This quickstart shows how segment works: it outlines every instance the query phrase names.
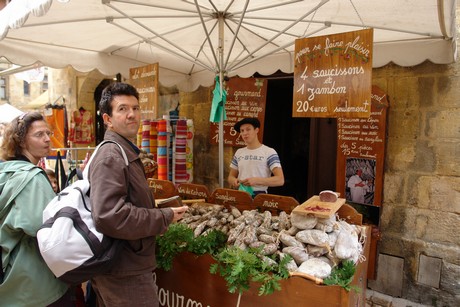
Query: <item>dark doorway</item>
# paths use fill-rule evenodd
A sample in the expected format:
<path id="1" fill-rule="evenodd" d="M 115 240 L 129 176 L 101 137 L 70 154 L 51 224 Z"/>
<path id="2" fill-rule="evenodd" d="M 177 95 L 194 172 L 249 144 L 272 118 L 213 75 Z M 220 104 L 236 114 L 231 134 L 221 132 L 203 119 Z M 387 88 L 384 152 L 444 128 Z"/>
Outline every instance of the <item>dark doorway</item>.
<path id="1" fill-rule="evenodd" d="M 103 79 L 96 88 L 94 92 L 94 99 L 96 114 L 96 123 L 95 127 L 96 131 L 96 145 L 103 141 L 104 136 L 105 132 L 105 128 L 102 116 L 99 112 L 99 102 L 101 98 L 103 89 L 110 84 L 114 82 L 114 80 L 110 79 Z"/>
<path id="2" fill-rule="evenodd" d="M 268 79 L 268 85 L 265 116 L 263 143 L 275 149 L 280 157 L 285 177 L 285 184 L 281 187 L 269 188 L 268 193 L 293 197 L 301 204 L 314 195 L 318 195 L 321 190 L 335 190 L 337 132 L 336 119 L 328 118 L 292 118 L 293 98 L 293 77 L 288 75 L 280 76 L 274 75 Z"/>
<path id="3" fill-rule="evenodd" d="M 269 193 L 280 195 L 291 196 L 301 203 L 307 199 L 307 184 L 308 174 L 310 122 L 310 118 L 292 118 L 292 111 L 293 87 L 293 78 L 291 77 L 272 78 L 268 79 L 268 85 L 265 116 L 263 143 L 273 148 L 277 151 L 281 161 L 285 178 L 285 182 L 284 186 L 280 187 L 269 188 Z"/>

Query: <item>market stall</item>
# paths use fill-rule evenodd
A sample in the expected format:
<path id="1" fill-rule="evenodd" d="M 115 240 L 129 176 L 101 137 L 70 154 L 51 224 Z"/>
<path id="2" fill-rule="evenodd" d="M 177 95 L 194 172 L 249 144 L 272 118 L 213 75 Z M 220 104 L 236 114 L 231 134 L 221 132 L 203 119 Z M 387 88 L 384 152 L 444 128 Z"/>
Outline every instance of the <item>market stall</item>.
<path id="1" fill-rule="evenodd" d="M 251 282 L 249 291 L 244 291 L 239 297 L 238 292 L 230 293 L 226 281 L 218 274 L 210 274 L 210 266 L 217 262 L 208 254 L 199 256 L 189 252 L 180 253 L 174 258 L 171 270 L 157 269 L 154 274 L 159 290 L 160 306 L 268 306 L 365 306 L 365 292 L 367 284 L 367 272 L 371 230 L 370 226 L 363 226 L 361 236 L 364 240 L 362 253 L 352 281 L 347 290 L 337 285 L 324 285 L 322 280 L 317 278 L 311 279 L 311 277 L 301 273 L 297 274 L 293 273 L 289 278 L 280 280 L 281 289 L 268 295 L 259 295 L 259 284 Z M 350 206 L 344 203 L 337 212 L 339 218 L 351 224 L 361 225 L 363 216 Z M 284 208 L 282 199 L 278 198 L 279 202 L 275 204 L 277 208 L 271 212 Z M 212 203 L 203 205 L 214 206 Z M 226 194 L 230 199 L 231 195 Z"/>

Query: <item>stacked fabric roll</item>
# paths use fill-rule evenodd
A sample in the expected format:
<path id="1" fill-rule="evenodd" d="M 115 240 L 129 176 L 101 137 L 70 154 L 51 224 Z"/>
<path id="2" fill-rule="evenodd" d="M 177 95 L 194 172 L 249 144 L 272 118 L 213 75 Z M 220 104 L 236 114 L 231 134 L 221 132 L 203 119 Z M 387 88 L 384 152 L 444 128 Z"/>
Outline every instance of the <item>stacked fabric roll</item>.
<path id="1" fill-rule="evenodd" d="M 158 174 L 158 179 L 164 180 L 168 180 L 168 159 L 169 161 L 168 152 L 168 138 L 167 127 L 168 121 L 163 119 L 157 122 L 157 134 L 158 132 L 157 141 L 157 152 Z"/>
<path id="2" fill-rule="evenodd" d="M 150 124 L 150 153 L 153 153 L 154 159 L 156 162 L 157 158 L 157 153 L 158 139 L 157 124 L 159 124 L 155 121 L 151 121 Z"/>
<path id="3" fill-rule="evenodd" d="M 186 160 L 187 126 L 187 120 L 178 120 L 176 125 L 175 144 L 174 153 L 175 151 L 174 160 L 174 181 L 176 184 L 183 183 L 187 182 Z"/>
<path id="4" fill-rule="evenodd" d="M 150 120 L 142 120 L 142 137 L 140 149 L 144 150 L 145 152 L 150 153 L 150 129 L 151 125 L 150 124 Z"/>
<path id="5" fill-rule="evenodd" d="M 137 135 L 136 142 L 137 147 L 141 149 L 142 141 L 142 129 L 143 125 L 141 124 L 139 127 Z"/>
<path id="6" fill-rule="evenodd" d="M 192 119 L 188 119 L 187 122 L 187 128 L 186 149 L 186 164 L 187 182 L 190 182 L 189 183 L 193 181 L 193 148 L 194 128 L 194 124 Z"/>

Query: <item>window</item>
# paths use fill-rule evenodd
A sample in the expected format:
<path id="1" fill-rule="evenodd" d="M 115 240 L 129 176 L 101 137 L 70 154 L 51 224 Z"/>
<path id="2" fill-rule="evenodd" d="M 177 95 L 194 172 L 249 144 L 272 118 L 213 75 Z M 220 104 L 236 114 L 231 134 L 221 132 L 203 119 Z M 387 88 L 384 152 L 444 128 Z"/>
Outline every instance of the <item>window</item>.
<path id="1" fill-rule="evenodd" d="M 0 100 L 6 100 L 6 78 L 2 77 L 0 77 Z"/>
<path id="2" fill-rule="evenodd" d="M 30 94 L 30 84 L 28 82 L 24 81 L 23 82 L 23 88 L 24 96 L 29 96 Z"/>

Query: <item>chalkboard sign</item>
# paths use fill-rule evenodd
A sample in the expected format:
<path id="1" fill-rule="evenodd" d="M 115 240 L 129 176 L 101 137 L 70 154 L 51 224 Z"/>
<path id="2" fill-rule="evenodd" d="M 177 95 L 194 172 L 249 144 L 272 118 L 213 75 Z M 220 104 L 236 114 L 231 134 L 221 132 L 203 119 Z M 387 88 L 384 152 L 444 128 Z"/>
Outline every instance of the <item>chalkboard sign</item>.
<path id="1" fill-rule="evenodd" d="M 346 117 L 350 118 L 361 117 L 369 117 L 370 113 L 372 65 L 373 29 L 364 30 L 295 40 L 293 110 L 293 117 Z"/>
<path id="2" fill-rule="evenodd" d="M 337 127 L 337 165 L 336 188 L 348 201 L 360 204 L 380 206 L 382 201 L 383 173 L 385 153 L 386 133 L 386 125 L 387 109 L 389 105 L 387 96 L 378 86 L 372 86 L 372 95 L 371 114 L 369 118 L 338 118 Z"/>
<path id="3" fill-rule="evenodd" d="M 158 63 L 153 63 L 142 67 L 130 68 L 130 74 L 129 83 L 137 89 L 139 93 L 139 103 L 141 107 L 142 119 L 152 119 L 157 117 L 158 105 L 159 72 L 159 68 Z"/>
<path id="4" fill-rule="evenodd" d="M 223 123 L 224 137 L 224 145 L 235 146 L 245 146 L 244 142 L 240 137 L 239 133 L 232 128 L 236 123 L 244 118 L 249 117 L 258 118 L 261 124 L 258 135 L 259 139 L 263 139 L 263 134 L 265 111 L 267 87 L 267 80 L 256 78 L 241 78 L 233 77 L 227 82 L 225 88 L 227 92 L 227 100 L 225 107 L 227 118 Z M 219 123 L 211 123 L 210 128 L 211 144 L 219 144 Z"/>
<path id="5" fill-rule="evenodd" d="M 288 214 L 290 214 L 294 208 L 300 205 L 297 200 L 292 197 L 288 196 L 284 196 L 271 194 L 266 194 L 262 193 L 255 196 L 253 203 L 254 207 L 261 212 L 268 211 L 275 215 L 279 215 L 282 210 Z"/>
<path id="6" fill-rule="evenodd" d="M 196 184 L 188 183 L 182 183 L 178 185 L 177 190 L 182 199 L 186 200 L 191 199 L 203 199 L 207 200 L 208 199 L 210 195 L 209 191 L 205 185 Z"/>
<path id="7" fill-rule="evenodd" d="M 168 180 L 165 180 L 155 179 L 150 178 L 147 180 L 155 199 L 163 199 L 179 195 L 179 194 L 173 182 Z"/>
<path id="8" fill-rule="evenodd" d="M 209 202 L 212 203 L 228 207 L 233 206 L 237 207 L 240 211 L 246 210 L 250 210 L 254 209 L 253 204 L 253 200 L 249 193 L 244 191 L 225 188 L 218 188 L 214 190 L 209 199 Z"/>

